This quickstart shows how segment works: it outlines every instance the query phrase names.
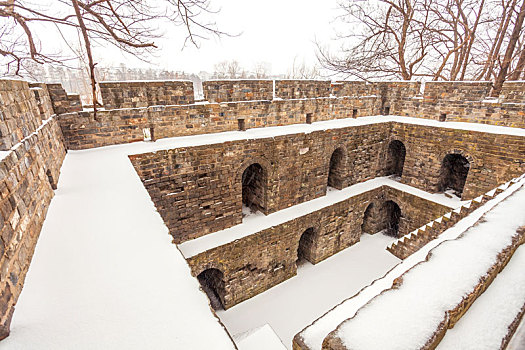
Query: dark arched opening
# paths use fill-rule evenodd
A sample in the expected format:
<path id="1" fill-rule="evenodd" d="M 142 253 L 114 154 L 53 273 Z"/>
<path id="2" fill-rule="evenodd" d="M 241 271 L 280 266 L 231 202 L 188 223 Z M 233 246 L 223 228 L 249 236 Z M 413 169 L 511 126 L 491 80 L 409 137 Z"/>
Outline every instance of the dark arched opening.
<path id="1" fill-rule="evenodd" d="M 444 192 L 451 189 L 457 197 L 461 197 L 466 181 L 470 167 L 470 162 L 465 157 L 460 154 L 447 154 L 444 158 L 442 164 L 440 174 L 439 191 Z"/>
<path id="2" fill-rule="evenodd" d="M 207 295 L 210 301 L 211 307 L 215 310 L 224 309 L 222 299 L 224 296 L 224 286 L 223 273 L 217 269 L 212 268 L 202 271 L 197 277 L 198 280 L 203 290 Z"/>
<path id="3" fill-rule="evenodd" d="M 374 209 L 374 203 L 370 203 L 365 210 L 363 217 L 363 222 L 361 226 L 361 230 L 363 234 L 364 233 L 372 234 L 377 232 L 376 228 L 377 224 L 377 222 L 375 222 L 373 213 Z"/>
<path id="4" fill-rule="evenodd" d="M 384 224 L 384 231 L 386 235 L 397 237 L 399 233 L 399 225 L 401 217 L 401 210 L 397 203 L 393 201 L 389 200 L 383 204 L 382 212 L 382 216 Z"/>
<path id="5" fill-rule="evenodd" d="M 258 163 L 253 163 L 245 169 L 242 175 L 242 203 L 252 211 L 258 211 L 265 212 L 265 195 L 266 185 L 264 168 Z"/>
<path id="6" fill-rule="evenodd" d="M 297 265 L 305 261 L 305 260 L 311 262 L 312 260 L 312 251 L 314 240 L 314 236 L 315 232 L 314 228 L 310 227 L 304 231 L 300 238 L 297 253 Z"/>
<path id="7" fill-rule="evenodd" d="M 332 154 L 330 160 L 329 167 L 328 182 L 328 186 L 339 189 L 342 189 L 343 185 L 344 173 L 344 152 L 342 147 L 338 147 Z"/>
<path id="8" fill-rule="evenodd" d="M 401 141 L 395 140 L 390 143 L 388 147 L 385 167 L 386 169 L 385 176 L 394 175 L 401 177 L 402 175 L 403 169 L 406 153 L 406 149 L 404 145 Z"/>

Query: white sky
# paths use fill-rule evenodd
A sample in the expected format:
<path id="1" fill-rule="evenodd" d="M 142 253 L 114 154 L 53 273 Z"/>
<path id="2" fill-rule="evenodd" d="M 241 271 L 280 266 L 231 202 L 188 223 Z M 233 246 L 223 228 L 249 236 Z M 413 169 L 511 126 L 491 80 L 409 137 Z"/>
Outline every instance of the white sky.
<path id="1" fill-rule="evenodd" d="M 295 58 L 298 64 L 304 61 L 308 66 L 316 63 L 314 39 L 326 45 L 335 35 L 333 22 L 338 13 L 337 0 L 316 1 L 312 0 L 276 0 L 254 1 L 228 0 L 211 0 L 212 7 L 221 10 L 214 18 L 220 30 L 233 34 L 240 33 L 240 36 L 215 38 L 201 41 L 199 49 L 189 45 L 181 51 L 185 35 L 184 28 L 169 26 L 163 38 L 155 43 L 160 47 L 150 62 L 157 67 L 196 73 L 202 70 L 212 72 L 214 64 L 221 61 L 235 59 L 247 70 L 251 70 L 256 62 L 267 62 L 271 64 L 271 74 L 286 73 L 292 66 Z M 147 64 L 132 58 L 124 56 L 116 50 L 97 48 L 95 52 L 95 59 L 105 66 L 114 65 L 124 62 L 131 67 L 147 67 Z"/>

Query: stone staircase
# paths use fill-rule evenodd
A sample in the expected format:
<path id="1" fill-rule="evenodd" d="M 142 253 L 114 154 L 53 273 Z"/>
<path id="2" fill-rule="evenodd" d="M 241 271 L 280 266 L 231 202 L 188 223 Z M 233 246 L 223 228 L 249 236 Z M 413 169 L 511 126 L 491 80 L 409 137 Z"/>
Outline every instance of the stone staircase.
<path id="1" fill-rule="evenodd" d="M 386 248 L 392 254 L 401 259 L 405 259 L 417 251 L 425 245 L 436 238 L 442 233 L 481 206 L 505 190 L 511 185 L 516 183 L 525 177 L 525 173 L 520 176 L 515 178 L 480 196 L 468 201 L 459 207 L 399 238 Z"/>

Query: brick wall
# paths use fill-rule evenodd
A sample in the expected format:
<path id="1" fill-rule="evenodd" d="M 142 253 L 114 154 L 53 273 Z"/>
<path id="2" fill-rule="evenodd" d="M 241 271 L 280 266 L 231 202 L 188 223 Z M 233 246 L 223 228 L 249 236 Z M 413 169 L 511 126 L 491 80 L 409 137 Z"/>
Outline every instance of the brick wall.
<path id="1" fill-rule="evenodd" d="M 238 130 L 238 119 L 244 120 L 246 128 L 254 128 L 305 123 L 309 114 L 313 122 L 318 121 L 352 117 L 355 109 L 355 116 L 372 115 L 377 108 L 375 98 L 348 98 L 323 98 L 319 99 L 258 101 L 239 103 L 224 103 L 198 104 L 183 106 L 162 106 L 145 108 L 98 111 L 95 119 L 93 112 L 84 112 L 61 114 L 59 118 L 68 149 L 84 149 L 143 140 L 142 128 L 154 128 L 155 139 Z"/>
<path id="2" fill-rule="evenodd" d="M 0 332 L 0 340 L 8 335 L 10 322 L 14 307 L 22 289 L 24 281 L 43 222 L 53 194 L 52 188 L 57 184 L 61 165 L 65 155 L 60 128 L 56 119 L 50 119 L 45 124 L 39 123 L 39 130 L 25 138 L 0 161 L 0 191 L 2 195 L 0 199 Z M 8 96 L 18 101 L 17 110 L 2 107 L 1 111 L 5 116 L 8 112 L 13 119 L 33 115 L 40 117 L 40 113 L 35 98 L 28 85 L 21 82 L 0 81 L 4 93 L 7 86 L 17 86 Z"/>
<path id="3" fill-rule="evenodd" d="M 273 100 L 273 80 L 211 80 L 209 81 L 204 81 L 203 84 L 204 97 L 207 101 L 212 102 L 244 101 L 259 100 Z"/>
<path id="4" fill-rule="evenodd" d="M 125 82 L 103 82 L 99 83 L 103 104 L 106 109 L 131 108 L 161 105 L 173 105 L 190 104 L 194 103 L 194 97 L 193 82 L 189 81 L 127 81 Z"/>
<path id="5" fill-rule="evenodd" d="M 309 80 L 275 80 L 275 97 L 285 99 L 299 99 L 306 98 L 325 97 L 329 97 L 331 93 L 331 81 Z"/>
<path id="6" fill-rule="evenodd" d="M 471 199 L 524 172 L 525 172 L 525 141 L 523 137 L 443 128 L 435 128 L 427 126 L 415 126 L 398 123 L 393 123 L 391 138 L 401 140 L 406 148 L 406 154 L 402 179 L 401 181 L 415 187 L 431 192 L 437 192 L 440 179 L 440 173 L 442 161 L 447 154 L 461 154 L 471 163 L 463 193 L 463 199 Z"/>
<path id="7" fill-rule="evenodd" d="M 54 113 L 59 114 L 80 111 L 82 110 L 82 106 L 79 95 L 75 94 L 67 94 L 61 84 L 46 84 L 49 95 L 51 100 L 52 106 Z"/>
<path id="8" fill-rule="evenodd" d="M 338 147 L 343 151 L 343 160 L 340 165 L 341 173 L 346 175 L 338 180 L 342 188 L 380 175 L 380 166 L 377 159 L 389 134 L 389 124 L 376 124 L 349 128 L 288 135 L 264 139 L 233 141 L 226 143 L 174 149 L 130 156 L 139 175 L 176 242 L 180 242 L 236 225 L 242 221 L 242 172 L 253 163 L 259 163 L 265 171 L 266 190 L 263 208 L 267 214 L 325 195 L 328 181 L 330 158 Z"/>
<path id="9" fill-rule="evenodd" d="M 426 222 L 446 212 L 448 208 L 401 191 L 384 186 L 374 190 L 365 192 L 319 210 L 212 249 L 187 259 L 194 276 L 211 267 L 220 270 L 223 274 L 225 287 L 221 298 L 223 305 L 227 308 L 254 296 L 295 275 L 297 271 L 296 263 L 301 235 L 309 228 L 313 228 L 313 237 L 307 254 L 309 262 L 316 263 L 358 242 L 362 233 L 361 226 L 365 210 L 369 203 L 381 203 L 386 200 L 395 200 L 402 208 L 403 234 L 416 227 L 422 222 Z"/>
<path id="10" fill-rule="evenodd" d="M 51 115 L 55 114 L 53 108 L 50 95 L 46 84 L 42 83 L 30 83 L 29 86 L 35 97 L 38 107 L 40 114 L 41 120 L 45 120 L 51 117 Z"/>
<path id="11" fill-rule="evenodd" d="M 330 159 L 335 149 L 341 147 L 344 155 L 340 174 L 340 188 L 386 174 L 389 140 L 400 140 L 406 148 L 402 182 L 429 192 L 439 192 L 442 162 L 447 153 L 462 154 L 470 161 L 470 168 L 463 193 L 463 199 L 470 199 L 520 174 L 525 172 L 525 139 L 515 136 L 491 134 L 478 132 L 395 123 L 383 123 L 322 131 L 305 134 L 295 134 L 263 139 L 237 141 L 169 150 L 130 156 L 132 162 L 176 242 L 180 242 L 233 226 L 242 221 L 242 171 L 252 163 L 259 163 L 266 171 L 266 192 L 263 212 L 268 214 L 324 195 L 327 187 Z"/>
<path id="12" fill-rule="evenodd" d="M 0 117 L 0 150 L 4 151 L 9 149 L 36 130 L 41 123 L 41 119 L 39 109 L 33 93 L 29 90 L 29 86 L 27 82 L 15 80 L 0 80 L 0 100 L 1 104 Z"/>

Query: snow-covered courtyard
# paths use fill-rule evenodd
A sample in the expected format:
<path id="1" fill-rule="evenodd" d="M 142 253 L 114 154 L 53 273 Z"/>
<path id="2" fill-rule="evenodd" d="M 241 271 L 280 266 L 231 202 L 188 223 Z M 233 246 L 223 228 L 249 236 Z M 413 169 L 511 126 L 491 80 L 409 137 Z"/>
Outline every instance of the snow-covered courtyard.
<path id="1" fill-rule="evenodd" d="M 279 337 L 287 348 L 291 348 L 292 338 L 307 325 L 344 300 L 383 275 L 400 261 L 384 248 L 394 239 L 382 234 L 371 235 L 365 234 L 361 238 L 361 242 L 315 265 L 306 262 L 299 268 L 296 276 L 252 298 L 225 311 L 221 310 L 216 313 L 233 336 L 264 325 L 269 324 Z"/>

